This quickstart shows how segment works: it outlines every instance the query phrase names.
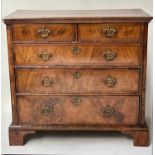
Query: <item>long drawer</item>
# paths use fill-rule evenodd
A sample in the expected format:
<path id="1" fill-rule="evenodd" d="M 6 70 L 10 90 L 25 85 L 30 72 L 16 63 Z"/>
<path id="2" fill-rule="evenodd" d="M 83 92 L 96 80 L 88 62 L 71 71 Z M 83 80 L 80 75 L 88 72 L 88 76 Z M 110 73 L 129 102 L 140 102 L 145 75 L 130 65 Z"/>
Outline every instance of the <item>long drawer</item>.
<path id="1" fill-rule="evenodd" d="M 99 96 L 95 97 L 93 96 L 89 97 L 85 96 L 60 96 L 62 97 L 56 96 L 21 96 L 17 98 L 19 113 L 20 124 L 30 124 L 34 125 L 43 124 L 96 124 L 127 125 L 136 125 L 138 121 L 138 117 L 139 97 L 137 96 Z"/>
<path id="2" fill-rule="evenodd" d="M 133 66 L 140 66 L 141 52 L 141 47 L 138 45 L 85 45 L 76 45 L 50 44 L 33 45 L 31 44 L 15 44 L 14 47 L 14 53 L 15 61 L 14 61 L 16 65 L 54 65 L 68 65 L 72 64 L 77 65 L 94 65 L 92 64 L 108 66 L 110 65 L 121 66 L 121 67 L 126 65 Z"/>
<path id="3" fill-rule="evenodd" d="M 111 43 L 118 42 L 141 42 L 142 36 L 142 25 L 140 24 L 124 24 L 126 23 L 120 24 L 112 24 L 108 23 L 110 24 L 79 24 L 78 27 L 78 35 L 79 41 L 92 41 L 96 42 L 99 41 L 107 43 L 108 42 L 113 42 Z"/>
<path id="4" fill-rule="evenodd" d="M 139 90 L 139 80 L 140 70 L 132 69 L 19 69 L 17 70 L 16 71 L 16 86 L 17 92 L 36 93 L 96 93 L 94 94 L 103 93 L 137 93 Z"/>
<path id="5" fill-rule="evenodd" d="M 70 24 L 17 24 L 12 26 L 13 34 L 13 40 L 16 41 L 29 41 L 27 42 L 36 41 L 62 41 L 60 42 L 69 41 L 74 41 L 75 37 L 74 29 L 75 31 L 74 25 Z"/>

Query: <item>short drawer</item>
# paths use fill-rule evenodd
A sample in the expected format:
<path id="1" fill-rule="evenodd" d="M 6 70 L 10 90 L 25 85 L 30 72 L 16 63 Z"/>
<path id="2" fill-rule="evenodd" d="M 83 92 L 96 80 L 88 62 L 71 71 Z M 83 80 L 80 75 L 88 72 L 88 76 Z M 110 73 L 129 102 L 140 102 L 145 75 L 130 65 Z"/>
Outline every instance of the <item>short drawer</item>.
<path id="1" fill-rule="evenodd" d="M 13 40 L 16 41 L 29 41 L 27 42 L 36 41 L 69 41 L 73 41 L 75 37 L 74 30 L 74 25 L 70 24 L 16 24 L 18 25 L 13 25 L 12 29 L 13 31 Z"/>
<path id="2" fill-rule="evenodd" d="M 126 65 L 133 66 L 140 66 L 141 54 L 141 47 L 138 45 L 85 45 L 65 45 L 61 44 L 57 45 L 58 44 L 52 45 L 43 45 L 45 44 L 39 45 L 33 45 L 17 44 L 15 45 L 14 46 L 15 64 L 18 65 L 64 65 L 62 64 L 67 65 L 73 64 L 78 65 L 111 65 L 122 66 Z"/>
<path id="3" fill-rule="evenodd" d="M 16 71 L 16 84 L 17 92 L 38 93 L 96 93 L 94 94 L 103 93 L 137 93 L 139 89 L 139 76 L 140 70 L 132 69 L 133 70 L 123 69 L 19 69 L 17 70 Z"/>
<path id="4" fill-rule="evenodd" d="M 47 124 L 84 124 L 84 123 L 91 124 L 101 124 L 122 125 L 136 125 L 138 122 L 139 97 L 137 96 L 100 96 L 93 96 L 89 97 L 85 96 L 60 96 L 62 97 L 56 96 L 22 96 L 17 98 L 19 113 L 20 124 L 30 124 L 34 125 Z"/>
<path id="5" fill-rule="evenodd" d="M 108 42 L 140 42 L 142 37 L 142 26 L 139 24 L 79 24 L 78 28 L 79 36 L 79 41 L 92 41 L 97 42 L 95 41 Z"/>

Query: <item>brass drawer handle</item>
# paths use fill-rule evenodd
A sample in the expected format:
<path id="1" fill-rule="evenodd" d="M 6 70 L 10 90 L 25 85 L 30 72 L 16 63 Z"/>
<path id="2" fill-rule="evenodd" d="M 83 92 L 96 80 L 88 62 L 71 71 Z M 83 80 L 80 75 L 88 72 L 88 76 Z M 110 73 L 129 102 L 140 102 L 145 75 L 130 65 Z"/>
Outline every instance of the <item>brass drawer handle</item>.
<path id="1" fill-rule="evenodd" d="M 47 115 L 48 115 L 53 112 L 53 109 L 49 107 L 46 107 L 41 110 L 42 114 Z"/>
<path id="2" fill-rule="evenodd" d="M 82 98 L 78 97 L 73 97 L 72 100 L 72 104 L 76 106 L 80 105 L 82 101 Z"/>
<path id="3" fill-rule="evenodd" d="M 107 105 L 107 106 L 101 109 L 101 112 L 104 116 L 109 117 L 114 115 L 115 113 L 115 109 L 109 105 Z"/>
<path id="4" fill-rule="evenodd" d="M 104 82 L 104 84 L 108 87 L 113 87 L 117 82 L 116 78 L 114 78 L 109 75 L 109 76 L 105 78 L 103 82 Z"/>
<path id="5" fill-rule="evenodd" d="M 44 77 L 42 81 L 42 83 L 45 87 L 49 87 L 53 84 L 53 80 L 51 80 L 47 77 Z"/>
<path id="6" fill-rule="evenodd" d="M 108 37 L 114 37 L 117 31 L 116 29 L 111 27 L 110 25 L 108 28 L 103 29 L 103 31 L 107 38 Z"/>
<path id="7" fill-rule="evenodd" d="M 39 34 L 41 38 L 48 38 L 50 33 L 52 32 L 48 29 L 44 27 L 46 26 L 41 27 L 43 28 L 38 29 L 38 34 Z"/>
<path id="8" fill-rule="evenodd" d="M 78 54 L 80 52 L 80 48 L 76 47 L 73 47 L 72 50 L 73 55 L 74 54 Z"/>
<path id="9" fill-rule="evenodd" d="M 103 53 L 103 55 L 105 60 L 110 61 L 114 59 L 117 55 L 116 52 L 114 52 L 109 50 Z"/>
<path id="10" fill-rule="evenodd" d="M 44 61 L 48 61 L 52 56 L 52 54 L 47 52 L 48 51 L 43 51 L 43 52 L 38 54 L 39 57 Z"/>
<path id="11" fill-rule="evenodd" d="M 77 79 L 81 77 L 82 75 L 82 73 L 77 71 L 75 72 L 72 73 L 72 74 L 75 79 Z"/>

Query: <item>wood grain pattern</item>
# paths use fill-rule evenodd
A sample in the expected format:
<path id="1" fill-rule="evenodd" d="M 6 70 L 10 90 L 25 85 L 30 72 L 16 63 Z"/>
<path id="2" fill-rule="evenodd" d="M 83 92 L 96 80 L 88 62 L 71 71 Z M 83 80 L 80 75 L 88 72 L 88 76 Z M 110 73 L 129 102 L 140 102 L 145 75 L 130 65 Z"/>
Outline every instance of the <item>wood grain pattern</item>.
<path id="1" fill-rule="evenodd" d="M 106 97 L 102 97 L 100 96 L 96 97 L 92 97 L 78 96 L 80 98 L 82 102 L 78 105 L 74 105 L 72 102 L 72 98 L 73 100 L 77 96 L 63 97 L 55 97 L 51 96 L 49 97 L 43 96 L 37 97 L 33 96 L 33 97 L 29 96 L 31 97 L 18 97 L 18 101 L 20 114 L 20 123 L 23 124 L 78 124 L 118 124 L 116 125 L 121 124 L 134 125 L 137 123 L 138 119 L 138 113 L 139 97 L 135 96 L 131 97 L 126 96 L 114 97 L 116 96 Z M 108 116 L 104 114 L 101 110 L 107 107 L 107 106 L 111 106 L 110 107 L 115 109 L 114 113 Z M 42 113 L 42 109 L 47 108 L 47 107 L 53 110 L 48 114 L 46 114 Z"/>
<path id="2" fill-rule="evenodd" d="M 25 131 L 25 135 L 28 134 L 33 131 L 33 132 L 38 130 L 47 131 L 63 131 L 68 132 L 72 131 L 81 132 L 86 132 L 90 134 L 91 136 L 91 132 L 97 131 L 98 132 L 108 131 L 108 132 L 112 131 L 121 132 L 122 134 L 126 134 L 131 136 L 133 138 L 134 146 L 148 146 L 149 144 L 149 139 L 148 128 L 146 124 L 142 125 L 144 126 L 130 125 L 115 125 L 97 124 L 88 124 L 90 125 L 84 124 L 56 124 L 40 125 L 24 124 L 26 125 L 22 125 L 22 127 L 18 125 L 19 126 L 11 125 L 9 129 L 10 130 L 16 132 L 17 132 L 18 129 L 19 133 L 21 131 Z M 11 145 L 17 145 L 14 141 L 14 137 L 10 136 L 12 142 Z M 25 145 L 21 142 L 20 138 L 18 139 L 20 143 L 18 143 L 18 145 L 21 145 Z"/>
<path id="3" fill-rule="evenodd" d="M 12 114 L 12 123 L 16 125 L 18 124 L 17 108 L 16 98 L 15 77 L 14 70 L 14 66 L 12 65 L 14 65 L 13 61 L 12 57 L 13 58 L 12 42 L 12 36 L 11 25 L 7 25 L 7 35 L 8 51 L 8 56 L 9 68 L 10 84 L 11 98 Z"/>
<path id="4" fill-rule="evenodd" d="M 143 64 L 142 62 L 143 67 L 143 71 L 141 75 L 141 90 L 142 88 L 141 95 L 141 100 L 140 111 L 140 115 L 139 113 L 140 117 L 139 118 L 140 124 L 143 124 L 141 125 L 145 124 L 145 99 L 146 83 L 146 76 L 147 72 L 146 74 L 147 60 L 147 42 L 148 28 L 148 24 L 145 23 L 143 26 L 143 53 L 142 60 Z"/>
<path id="5" fill-rule="evenodd" d="M 151 16 L 142 10 L 140 9 L 114 9 L 110 10 L 19 10 L 11 14 L 4 18 L 4 21 L 6 24 L 11 23 L 11 24 L 16 23 L 64 23 L 112 23 L 110 22 L 117 23 L 125 23 L 123 22 L 129 23 L 133 22 L 138 23 L 151 22 L 149 21 L 153 18 Z"/>
<path id="6" fill-rule="evenodd" d="M 34 134 L 35 132 L 35 130 L 22 130 L 19 128 L 15 128 L 17 129 L 10 127 L 9 128 L 9 145 L 21 146 L 24 145 L 25 141 L 25 136 L 29 134 Z"/>
<path id="7" fill-rule="evenodd" d="M 33 24 L 15 24 L 17 25 L 13 25 L 13 40 L 16 41 L 30 41 L 28 42 L 35 41 L 74 41 L 75 38 L 74 33 L 74 25 L 68 24 Z M 39 36 L 38 30 L 43 28 L 44 27 L 51 31 L 48 37 L 47 38 L 43 38 Z"/>
<path id="8" fill-rule="evenodd" d="M 131 42 L 129 41 L 136 42 L 141 42 L 142 26 L 139 24 L 114 24 L 111 23 L 107 24 L 80 24 L 78 25 L 79 31 L 79 41 L 100 41 L 108 43 L 109 42 L 114 42 L 112 43 L 119 42 Z M 103 30 L 109 27 L 109 26 L 116 29 L 116 35 L 113 37 L 106 37 L 106 36 L 103 31 L 105 31 Z"/>
<path id="9" fill-rule="evenodd" d="M 68 45 L 60 44 L 48 45 L 50 44 L 44 45 L 45 44 L 37 45 L 38 44 L 33 45 L 29 44 L 27 45 L 18 44 L 14 45 L 14 50 L 15 64 L 20 66 L 24 65 L 77 65 L 81 65 L 79 64 L 86 65 L 102 65 L 107 66 L 105 65 L 122 66 L 128 65 L 131 66 L 140 66 L 140 62 L 141 50 L 139 45 L 95 45 L 97 44 L 91 45 L 79 45 L 81 44 L 75 45 L 70 44 Z M 116 55 L 113 60 L 106 60 L 104 56 L 108 50 L 109 51 L 110 51 L 116 54 Z M 44 52 L 46 52 L 46 54 L 51 54 L 52 56 L 46 61 L 42 60 L 38 55 Z M 73 52 L 73 48 L 76 48 L 74 47 L 78 48 L 78 52 L 80 53 L 74 54 Z"/>
<path id="10" fill-rule="evenodd" d="M 104 70 L 100 69 L 76 69 L 78 70 L 73 69 L 67 70 L 69 69 L 46 69 L 42 70 L 36 69 L 29 69 L 25 70 L 23 69 L 21 70 L 16 70 L 16 76 L 17 92 L 21 92 L 40 93 L 95 93 L 95 94 L 107 92 L 108 93 L 113 93 L 134 92 L 138 92 L 138 90 L 139 70 L 119 70 L 115 69 L 111 70 L 107 69 Z M 104 84 L 104 80 L 109 76 L 117 80 L 116 84 L 112 87 L 106 87 L 108 86 Z M 52 82 L 51 86 L 47 86 L 43 85 L 42 81 L 45 77 L 49 77 L 47 78 Z M 81 76 L 80 78 L 76 79 L 75 79 L 72 74 L 76 72 L 80 72 Z"/>
<path id="11" fill-rule="evenodd" d="M 148 24 L 152 18 L 151 16 L 139 9 L 130 10 L 114 10 L 60 11 L 18 11 L 6 17 L 4 20 L 7 26 L 8 48 L 11 96 L 12 102 L 12 123 L 9 129 L 9 139 L 10 145 L 24 145 L 24 139 L 27 134 L 35 133 L 36 130 L 83 131 L 117 131 L 131 136 L 135 146 L 149 146 L 149 139 L 148 128 L 145 121 L 145 103 L 147 44 L 147 38 Z"/>
<path id="12" fill-rule="evenodd" d="M 147 130 L 143 130 L 139 131 L 141 130 L 134 131 L 128 130 L 130 131 L 124 131 L 121 133 L 124 133 L 131 136 L 132 138 L 133 136 L 133 142 L 134 146 L 149 146 L 149 135 L 148 128 Z"/>

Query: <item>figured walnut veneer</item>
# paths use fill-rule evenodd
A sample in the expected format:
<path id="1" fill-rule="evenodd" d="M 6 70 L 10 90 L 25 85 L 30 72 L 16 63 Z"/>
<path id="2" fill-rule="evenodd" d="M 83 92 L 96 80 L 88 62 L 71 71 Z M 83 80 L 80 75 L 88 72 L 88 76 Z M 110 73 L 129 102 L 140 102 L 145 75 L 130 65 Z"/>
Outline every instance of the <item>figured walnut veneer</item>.
<path id="1" fill-rule="evenodd" d="M 68 24 L 43 24 L 45 25 L 39 24 L 26 24 L 28 25 L 22 24 L 16 24 L 18 25 L 13 25 L 12 29 L 13 31 L 13 40 L 16 41 L 46 41 L 44 40 L 53 41 L 73 41 L 74 39 L 74 25 Z M 43 29 L 41 28 L 46 27 L 46 29 L 50 30 L 49 36 L 46 38 L 42 38 L 38 32 L 38 30 Z"/>
<path id="2" fill-rule="evenodd" d="M 97 94 L 110 93 L 108 94 L 115 93 L 134 93 L 139 91 L 139 78 L 140 74 L 139 70 L 133 70 L 135 69 L 130 70 L 122 69 L 119 70 L 115 69 L 65 69 L 43 69 L 45 70 L 37 69 L 22 69 L 20 70 L 16 70 L 16 89 L 18 93 L 33 93 L 31 94 L 40 93 L 88 93 Z M 116 79 L 117 80 L 113 87 L 108 87 L 104 82 L 108 76 L 112 76 L 111 77 Z M 46 76 L 52 82 L 51 86 L 48 87 L 44 85 L 42 81 L 43 81 Z M 78 72 L 82 75 L 78 79 L 73 76 L 74 72 Z"/>
<path id="3" fill-rule="evenodd" d="M 117 66 L 126 66 L 130 65 L 132 67 L 136 66 L 140 66 L 141 62 L 141 58 L 142 54 L 141 53 L 141 49 L 139 45 L 100 45 L 102 44 L 96 45 L 97 44 L 91 45 L 87 44 L 83 45 L 77 44 L 79 45 L 75 45 L 69 44 L 70 45 L 56 44 L 58 45 L 54 44 L 52 46 L 48 44 L 47 45 L 43 44 L 32 45 L 28 44 L 28 45 L 15 44 L 14 46 L 15 60 L 15 64 L 23 66 L 22 65 L 26 66 L 31 65 L 54 65 L 58 64 L 65 65 L 65 64 L 70 65 L 78 65 L 82 64 L 89 65 L 95 64 L 93 65 L 102 65 L 106 66 L 110 65 Z M 107 61 L 104 55 L 109 51 L 112 52 L 116 54 L 112 61 Z M 41 54 L 44 52 L 47 54 L 51 54 L 51 57 L 46 61 L 39 57 L 39 54 Z M 73 53 L 73 48 L 78 48 L 78 51 L 79 50 L 77 54 Z"/>
<path id="4" fill-rule="evenodd" d="M 139 97 L 135 96 L 128 97 L 121 96 L 118 97 L 114 96 L 110 97 L 112 98 L 100 96 L 93 97 L 93 96 L 89 97 L 85 96 L 66 96 L 62 97 L 58 96 L 52 97 L 54 96 L 48 97 L 44 96 L 38 97 L 39 96 L 35 96 L 31 97 L 18 97 L 20 123 L 23 124 L 36 124 L 34 125 L 41 124 L 100 124 L 123 125 L 136 125 L 138 121 L 138 115 L 137 115 L 139 104 Z M 114 108 L 115 111 L 111 114 L 108 115 L 105 111 L 108 105 L 110 110 L 110 108 Z M 51 109 L 51 111 L 47 114 L 42 114 L 42 109 L 47 108 Z M 78 104 L 74 103 L 74 98 L 78 98 L 81 99 L 80 103 Z M 124 108 L 128 106 L 128 109 Z"/>
<path id="5" fill-rule="evenodd" d="M 7 27 L 9 67 L 12 105 L 12 123 L 9 128 L 9 139 L 10 145 L 24 145 L 26 135 L 34 133 L 39 130 L 80 131 L 117 131 L 131 136 L 135 146 L 149 146 L 148 128 L 145 122 L 145 93 L 146 71 L 147 49 L 147 35 L 148 23 L 153 18 L 141 10 L 136 9 L 134 10 L 115 10 L 61 11 L 18 11 L 6 17 L 4 21 Z"/>

